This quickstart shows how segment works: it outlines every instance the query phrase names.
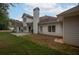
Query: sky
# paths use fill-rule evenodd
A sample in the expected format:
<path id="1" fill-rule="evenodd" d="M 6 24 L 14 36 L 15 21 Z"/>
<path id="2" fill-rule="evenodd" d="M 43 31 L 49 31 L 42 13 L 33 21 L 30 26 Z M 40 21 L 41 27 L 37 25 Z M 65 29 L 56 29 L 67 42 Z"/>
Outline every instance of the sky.
<path id="1" fill-rule="evenodd" d="M 75 3 L 16 3 L 18 4 L 14 4 L 14 6 L 10 6 L 9 13 L 9 17 L 13 19 L 22 21 L 22 17 L 23 13 L 25 13 L 33 16 L 33 10 L 35 7 L 39 7 L 40 11 L 40 16 L 45 16 L 46 15 L 51 16 L 55 16 L 56 18 L 56 15 L 69 9 L 79 4 Z"/>

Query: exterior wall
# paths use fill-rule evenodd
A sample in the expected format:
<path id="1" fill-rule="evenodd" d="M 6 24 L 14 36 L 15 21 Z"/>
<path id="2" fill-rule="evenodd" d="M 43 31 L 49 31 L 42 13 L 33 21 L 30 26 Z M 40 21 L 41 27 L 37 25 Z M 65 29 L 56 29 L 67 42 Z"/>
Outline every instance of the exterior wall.
<path id="1" fill-rule="evenodd" d="M 33 33 L 37 34 L 38 32 L 38 28 L 39 16 L 39 10 L 37 9 L 36 8 L 33 12 Z"/>
<path id="2" fill-rule="evenodd" d="M 15 30 L 17 33 L 22 32 L 23 32 L 23 27 L 16 27 Z"/>
<path id="3" fill-rule="evenodd" d="M 33 19 L 28 17 L 27 16 L 24 20 L 26 21 L 23 21 L 23 26 L 27 26 L 26 22 L 27 23 L 32 23 L 33 21 Z"/>
<path id="4" fill-rule="evenodd" d="M 27 17 L 26 23 L 32 23 L 34 21 L 32 20 L 34 19 L 30 18 Z"/>
<path id="5" fill-rule="evenodd" d="M 63 32 L 64 36 L 64 39 L 65 43 L 66 43 L 74 45 L 79 46 L 79 15 L 75 16 L 73 16 L 64 18 L 63 22 L 64 34 Z"/>
<path id="6" fill-rule="evenodd" d="M 63 24 L 61 23 L 57 23 L 56 26 L 56 35 L 61 36 L 63 36 Z"/>
<path id="7" fill-rule="evenodd" d="M 26 23 L 26 18 L 23 18 L 23 26 L 27 26 Z"/>
<path id="8" fill-rule="evenodd" d="M 20 27 L 20 32 L 23 32 L 23 27 Z"/>
<path id="9" fill-rule="evenodd" d="M 23 32 L 28 32 L 28 30 L 27 26 L 25 26 L 26 28 L 25 30 L 23 26 Z"/>
<path id="10" fill-rule="evenodd" d="M 23 32 L 28 32 L 27 26 L 26 22 L 23 21 Z M 25 30 L 25 28 L 26 28 L 26 29 Z"/>
<path id="11" fill-rule="evenodd" d="M 16 27 L 16 32 L 19 33 L 20 29 L 19 31 L 19 27 Z"/>
<path id="12" fill-rule="evenodd" d="M 28 26 L 27 23 L 32 23 L 33 21 L 33 19 L 28 17 L 24 18 L 25 21 L 23 21 L 23 27 L 26 27 L 26 31 L 24 28 L 23 32 L 29 32 Z"/>
<path id="13" fill-rule="evenodd" d="M 45 25 L 47 24 L 43 25 L 40 25 L 39 28 L 39 33 L 42 34 L 53 35 L 58 36 L 62 36 L 63 34 L 62 35 L 63 30 L 62 32 L 63 28 L 63 26 L 59 23 L 52 23 L 54 24 L 49 24 Z M 56 29 L 55 32 L 48 32 L 48 26 L 50 26 L 51 25 L 55 25 L 56 26 L 55 29 Z M 40 30 L 40 26 L 42 26 L 42 33 Z"/>

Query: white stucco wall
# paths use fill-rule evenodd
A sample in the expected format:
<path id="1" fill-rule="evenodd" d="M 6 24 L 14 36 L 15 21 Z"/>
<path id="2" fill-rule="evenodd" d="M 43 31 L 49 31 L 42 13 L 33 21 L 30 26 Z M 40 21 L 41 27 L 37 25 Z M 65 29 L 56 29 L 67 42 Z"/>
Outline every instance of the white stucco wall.
<path id="1" fill-rule="evenodd" d="M 33 21 L 33 19 L 28 17 L 27 16 L 24 20 L 26 21 L 23 21 L 23 27 L 26 27 L 26 30 L 23 30 L 23 32 L 29 32 L 28 26 L 27 23 L 32 23 Z"/>
<path id="2" fill-rule="evenodd" d="M 16 32 L 19 33 L 20 32 L 19 27 L 16 27 Z"/>
<path id="3" fill-rule="evenodd" d="M 33 21 L 33 19 L 28 17 L 26 17 L 24 22 L 23 20 L 23 26 L 27 26 L 27 23 L 32 23 Z"/>
<path id="4" fill-rule="evenodd" d="M 33 33 L 37 34 L 38 32 L 38 28 L 39 16 L 39 11 L 40 10 L 36 9 L 34 10 L 33 11 Z"/>
<path id="5" fill-rule="evenodd" d="M 27 26 L 26 23 L 26 18 L 23 18 L 23 26 Z M 24 20 L 25 20 L 25 21 L 24 22 Z"/>
<path id="6" fill-rule="evenodd" d="M 28 30 L 25 30 L 24 27 L 28 28 L 27 27 L 26 21 L 23 21 L 23 32 L 28 32 Z M 26 19 L 26 18 L 25 17 L 25 19 Z"/>
<path id="7" fill-rule="evenodd" d="M 63 36 L 63 24 L 61 23 L 56 23 L 56 34 L 59 36 Z"/>
<path id="8" fill-rule="evenodd" d="M 54 24 L 51 24 L 39 25 L 42 26 L 42 31 L 43 29 L 42 33 L 39 29 L 39 33 L 44 34 L 51 35 L 60 36 L 64 35 L 61 33 L 63 33 L 63 29 L 61 24 L 59 23 L 52 23 Z M 53 25 L 57 26 L 54 28 L 56 28 L 55 32 L 48 32 L 48 26 L 52 26 Z M 40 30 L 40 27 L 39 28 Z"/>
<path id="9" fill-rule="evenodd" d="M 26 23 L 32 23 L 33 21 L 33 19 L 28 17 L 27 16 Z"/>

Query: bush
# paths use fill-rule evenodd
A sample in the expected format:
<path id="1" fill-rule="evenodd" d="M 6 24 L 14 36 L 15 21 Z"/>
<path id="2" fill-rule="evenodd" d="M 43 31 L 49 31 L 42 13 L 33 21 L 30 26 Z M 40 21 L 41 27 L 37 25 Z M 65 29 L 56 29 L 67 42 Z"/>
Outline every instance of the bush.
<path id="1" fill-rule="evenodd" d="M 7 30 L 8 28 L 9 27 L 5 24 L 1 24 L 0 22 L 0 30 Z"/>

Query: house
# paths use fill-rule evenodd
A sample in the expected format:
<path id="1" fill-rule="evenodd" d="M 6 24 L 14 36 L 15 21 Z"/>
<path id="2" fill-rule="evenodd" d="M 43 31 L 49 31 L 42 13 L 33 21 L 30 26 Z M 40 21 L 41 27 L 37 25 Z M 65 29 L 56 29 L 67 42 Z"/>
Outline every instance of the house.
<path id="1" fill-rule="evenodd" d="M 61 36 L 64 34 L 62 33 L 63 31 L 62 32 L 63 28 L 62 22 L 58 21 L 57 22 L 57 17 L 48 16 L 44 16 L 40 17 L 39 12 L 40 10 L 37 6 L 33 11 L 33 16 L 27 15 L 29 14 L 24 13 L 22 17 L 23 19 L 23 26 L 25 31 L 28 32 L 33 32 L 34 34 L 38 34 L 38 33 L 42 34 L 51 35 L 57 36 Z M 27 29 L 26 30 L 26 28 L 27 28 Z"/>
<path id="2" fill-rule="evenodd" d="M 29 15 L 25 13 L 24 13 L 22 17 L 23 19 L 23 32 L 32 32 L 33 30 L 33 16 Z"/>
<path id="3" fill-rule="evenodd" d="M 62 32 L 63 28 L 62 22 L 57 21 L 57 17 L 47 16 L 42 16 L 41 18 L 40 16 L 39 27 L 39 33 L 42 34 L 51 35 L 58 36 L 62 36 L 64 34 L 62 33 L 63 31 Z"/>
<path id="4" fill-rule="evenodd" d="M 77 6 L 72 8 L 64 12 L 57 15 L 60 22 L 61 20 L 63 23 L 63 34 L 64 42 L 72 45 L 79 46 L 79 5 Z"/>
<path id="5" fill-rule="evenodd" d="M 10 20 L 9 23 L 9 28 L 10 30 L 18 33 L 19 32 L 23 32 L 23 25 L 21 21 L 15 20 Z"/>
<path id="6" fill-rule="evenodd" d="M 39 11 L 40 13 L 40 10 L 37 6 L 33 11 L 33 16 L 31 16 L 27 14 L 24 14 L 26 15 L 22 17 L 24 22 L 23 23 L 27 25 L 24 27 L 27 27 L 27 32 L 31 32 L 30 31 L 34 33 L 34 34 L 38 34 L 38 33 L 42 34 L 51 35 L 58 36 L 62 36 L 63 38 L 64 43 L 71 44 L 72 45 L 79 46 L 79 5 L 77 6 L 72 8 L 68 10 L 57 15 L 57 17 L 48 16 L 44 16 L 40 17 L 39 13 L 40 15 Z M 29 29 L 28 23 L 29 24 L 31 24 Z M 25 18 L 25 22 L 24 20 Z"/>

